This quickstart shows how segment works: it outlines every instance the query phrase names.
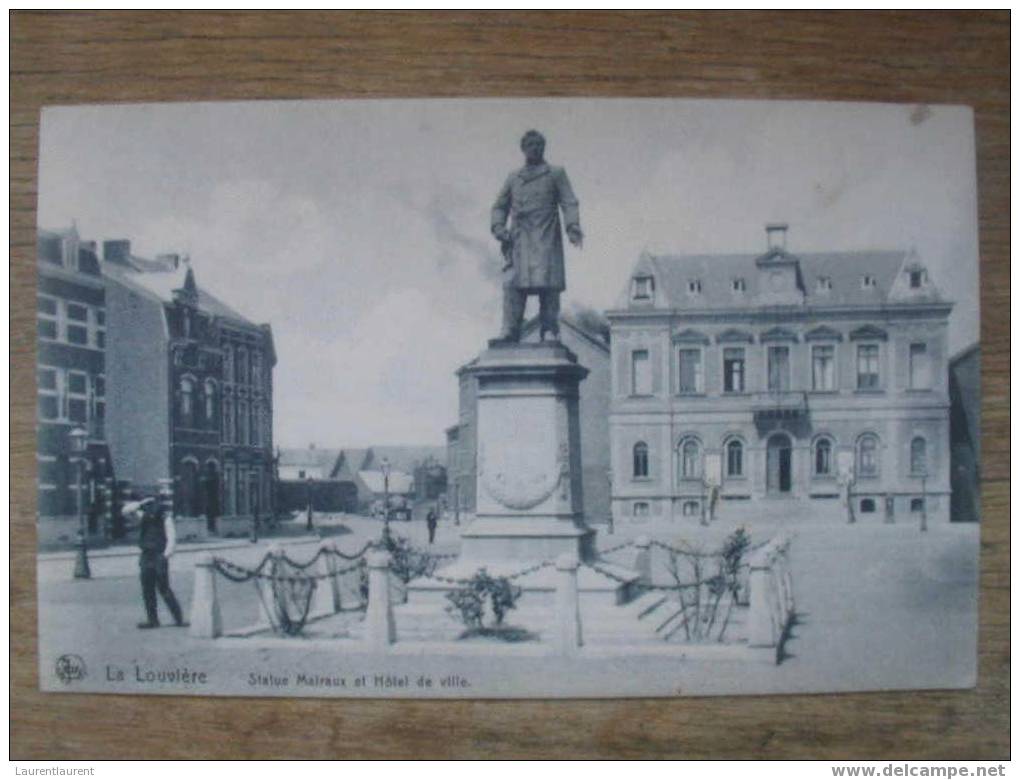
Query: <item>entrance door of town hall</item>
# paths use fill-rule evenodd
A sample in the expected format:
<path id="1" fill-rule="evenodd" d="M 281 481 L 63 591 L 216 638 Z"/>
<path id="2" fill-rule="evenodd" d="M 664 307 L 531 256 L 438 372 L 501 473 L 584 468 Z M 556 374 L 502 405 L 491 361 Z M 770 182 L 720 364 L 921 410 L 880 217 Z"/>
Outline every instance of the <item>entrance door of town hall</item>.
<path id="1" fill-rule="evenodd" d="M 771 494 L 786 494 L 791 491 L 792 483 L 792 445 L 789 436 L 783 433 L 775 433 L 769 439 L 767 444 L 766 473 L 767 491 Z"/>

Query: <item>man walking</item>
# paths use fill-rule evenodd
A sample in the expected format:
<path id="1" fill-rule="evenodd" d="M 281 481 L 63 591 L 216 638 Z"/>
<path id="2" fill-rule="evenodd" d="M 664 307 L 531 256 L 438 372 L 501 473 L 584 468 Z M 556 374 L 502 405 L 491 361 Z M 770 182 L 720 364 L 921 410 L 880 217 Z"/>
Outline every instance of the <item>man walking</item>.
<path id="1" fill-rule="evenodd" d="M 438 517 L 435 505 L 433 505 L 429 510 L 427 514 L 426 521 L 428 532 L 428 544 L 433 544 L 437 527 Z"/>
<path id="2" fill-rule="evenodd" d="M 185 626 L 181 609 L 169 583 L 169 560 L 175 551 L 176 535 L 172 513 L 166 512 L 156 499 L 148 498 L 132 508 L 136 514 L 141 513 L 139 533 L 140 556 L 139 561 L 142 592 L 147 619 L 138 625 L 138 629 L 150 629 L 159 627 L 157 608 L 157 591 L 161 595 L 177 626 Z"/>

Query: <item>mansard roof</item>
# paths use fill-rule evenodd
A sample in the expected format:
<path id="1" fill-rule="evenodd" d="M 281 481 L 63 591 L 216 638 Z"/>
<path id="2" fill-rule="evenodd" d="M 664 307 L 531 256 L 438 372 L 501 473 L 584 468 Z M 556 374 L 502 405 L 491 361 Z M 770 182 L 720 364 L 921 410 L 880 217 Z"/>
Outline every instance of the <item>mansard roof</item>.
<path id="1" fill-rule="evenodd" d="M 700 309 L 753 307 L 759 294 L 763 292 L 765 272 L 781 258 L 783 264 L 797 262 L 804 289 L 804 305 L 811 306 L 879 305 L 891 302 L 890 294 L 908 256 L 906 251 L 867 251 L 800 253 L 747 254 L 689 255 L 643 253 L 630 277 L 652 275 L 656 281 L 654 308 L 695 308 Z M 616 308 L 632 308 L 628 285 Z M 690 280 L 700 280 L 700 291 L 695 297 L 687 293 Z M 733 290 L 733 279 L 743 279 L 745 289 L 739 292 Z M 875 280 L 871 287 L 862 284 L 865 275 Z M 819 285 L 819 279 L 827 280 L 827 284 Z"/>

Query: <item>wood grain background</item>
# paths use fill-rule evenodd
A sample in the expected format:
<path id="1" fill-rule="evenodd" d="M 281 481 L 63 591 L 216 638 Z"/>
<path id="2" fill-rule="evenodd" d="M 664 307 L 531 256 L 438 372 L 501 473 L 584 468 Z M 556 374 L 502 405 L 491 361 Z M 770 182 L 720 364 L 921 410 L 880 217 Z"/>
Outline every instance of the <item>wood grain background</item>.
<path id="1" fill-rule="evenodd" d="M 1010 13 L 266 13 L 13 13 L 11 17 L 11 622 L 11 756 L 17 758 L 518 757 L 999 758 L 1009 754 L 1009 199 Z M 658 700 L 493 702 L 432 702 L 215 699 L 40 694 L 37 690 L 34 576 L 34 241 L 39 107 L 46 105 L 96 102 L 363 97 L 371 96 L 649 96 L 816 99 L 970 104 L 976 111 L 981 245 L 984 463 L 979 684 L 975 691 Z"/>

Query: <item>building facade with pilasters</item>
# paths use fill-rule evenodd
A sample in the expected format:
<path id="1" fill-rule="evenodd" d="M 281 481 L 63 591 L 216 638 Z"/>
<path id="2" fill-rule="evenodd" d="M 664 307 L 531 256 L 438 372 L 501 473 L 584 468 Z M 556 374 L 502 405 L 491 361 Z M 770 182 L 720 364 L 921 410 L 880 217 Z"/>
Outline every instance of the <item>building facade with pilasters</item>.
<path id="1" fill-rule="evenodd" d="M 899 251 L 792 253 L 786 249 L 786 225 L 767 226 L 767 247 L 761 255 L 641 256 L 615 309 L 610 312 L 613 380 L 610 425 L 613 476 L 612 502 L 617 521 L 702 522 L 711 500 L 719 518 L 794 517 L 870 522 L 947 521 L 949 516 L 949 413 L 947 332 L 950 307 L 916 253 Z"/>
<path id="2" fill-rule="evenodd" d="M 199 287 L 190 264 L 171 254 L 150 261 L 132 256 L 127 241 L 105 242 L 103 269 L 106 282 L 109 319 L 108 370 L 110 401 L 109 435 L 113 457 L 121 475 L 142 492 L 169 492 L 183 535 L 246 533 L 253 517 L 269 515 L 273 505 L 274 463 L 272 433 L 272 371 L 276 361 L 270 326 L 252 322 Z"/>

